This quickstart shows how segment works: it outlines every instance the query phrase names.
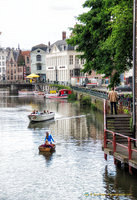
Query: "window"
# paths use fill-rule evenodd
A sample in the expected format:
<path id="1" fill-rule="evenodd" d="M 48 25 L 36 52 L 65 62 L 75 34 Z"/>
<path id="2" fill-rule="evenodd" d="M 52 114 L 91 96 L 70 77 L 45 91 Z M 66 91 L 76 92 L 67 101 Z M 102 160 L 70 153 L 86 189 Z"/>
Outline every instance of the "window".
<path id="1" fill-rule="evenodd" d="M 0 67 L 0 71 L 1 73 L 1 69 Z"/>
<path id="2" fill-rule="evenodd" d="M 29 64 L 29 57 L 27 57 L 27 64 Z"/>
<path id="3" fill-rule="evenodd" d="M 40 53 L 40 50 L 37 50 L 38 53 Z"/>
<path id="4" fill-rule="evenodd" d="M 84 62 L 84 59 L 81 59 L 81 63 L 83 66 Z"/>
<path id="5" fill-rule="evenodd" d="M 70 77 L 74 76 L 73 75 L 73 70 L 70 70 Z"/>
<path id="6" fill-rule="evenodd" d="M 75 77 L 80 76 L 80 69 L 74 69 L 74 75 Z"/>
<path id="7" fill-rule="evenodd" d="M 4 56 L 2 56 L 2 60 L 4 60 Z"/>
<path id="8" fill-rule="evenodd" d="M 37 66 L 37 70 L 42 70 L 42 68 L 41 64 L 38 64 Z"/>
<path id="9" fill-rule="evenodd" d="M 36 57 L 36 61 L 41 61 L 41 55 L 37 55 Z"/>
<path id="10" fill-rule="evenodd" d="M 0 61 L 0 65 L 1 67 L 1 63 Z"/>
<path id="11" fill-rule="evenodd" d="M 72 65 L 73 63 L 73 55 L 70 55 L 69 58 L 69 64 Z"/>
<path id="12" fill-rule="evenodd" d="M 79 58 L 77 57 L 75 57 L 75 64 L 79 64 Z"/>
<path id="13" fill-rule="evenodd" d="M 30 69 L 29 71 L 29 67 L 27 67 L 26 71 L 29 73 Z"/>
<path id="14" fill-rule="evenodd" d="M 5 71 L 5 67 L 4 68 L 3 66 L 2 71 L 4 74 L 6 70 Z"/>

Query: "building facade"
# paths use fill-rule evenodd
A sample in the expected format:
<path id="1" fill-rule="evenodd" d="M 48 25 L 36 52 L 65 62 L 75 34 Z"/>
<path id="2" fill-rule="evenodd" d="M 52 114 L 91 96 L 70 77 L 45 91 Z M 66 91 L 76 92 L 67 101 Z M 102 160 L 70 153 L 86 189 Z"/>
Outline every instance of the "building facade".
<path id="1" fill-rule="evenodd" d="M 26 75 L 27 77 L 30 73 L 31 75 L 31 64 L 30 51 L 22 51 L 21 53 L 24 58 L 24 65 L 25 63 L 24 68 L 24 79 L 26 79 Z"/>
<path id="2" fill-rule="evenodd" d="M 78 78 L 85 75 L 81 72 L 84 62 L 84 60 L 80 60 L 77 56 L 81 54 L 77 52 L 76 53 L 75 47 L 73 47 L 67 44 L 66 39 L 66 35 L 64 31 L 62 34 L 62 40 L 60 40 L 56 42 L 50 46 L 48 46 L 48 52 L 46 55 L 46 72 L 47 80 L 49 81 L 58 82 L 61 84 L 75 84 L 80 81 L 80 78 Z"/>
<path id="3" fill-rule="evenodd" d="M 6 66 L 7 81 L 14 82 L 19 81 L 17 80 L 22 80 L 23 78 L 23 71 L 22 67 L 18 67 L 18 58 L 20 50 L 19 49 L 15 50 L 12 48 L 13 49 L 7 48 L 7 59 L 6 64 L 7 68 Z"/>
<path id="4" fill-rule="evenodd" d="M 39 80 L 42 82 L 45 82 L 46 80 L 46 57 L 47 49 L 47 45 L 42 44 L 32 47 L 31 54 L 30 53 L 31 59 L 31 73 L 34 73 L 39 75 L 40 76 Z"/>
<path id="5" fill-rule="evenodd" d="M 7 53 L 6 49 L 2 48 L 0 48 L 0 81 L 6 80 L 6 63 Z"/>

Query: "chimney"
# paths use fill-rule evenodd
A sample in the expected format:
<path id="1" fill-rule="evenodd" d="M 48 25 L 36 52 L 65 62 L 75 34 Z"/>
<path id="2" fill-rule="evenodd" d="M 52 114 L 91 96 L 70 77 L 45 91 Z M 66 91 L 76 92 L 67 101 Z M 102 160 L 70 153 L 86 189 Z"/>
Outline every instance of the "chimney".
<path id="1" fill-rule="evenodd" d="M 62 40 L 65 40 L 66 38 L 66 32 L 64 30 L 62 33 Z"/>
<path id="2" fill-rule="evenodd" d="M 48 43 L 48 46 L 50 46 L 50 40 Z"/>

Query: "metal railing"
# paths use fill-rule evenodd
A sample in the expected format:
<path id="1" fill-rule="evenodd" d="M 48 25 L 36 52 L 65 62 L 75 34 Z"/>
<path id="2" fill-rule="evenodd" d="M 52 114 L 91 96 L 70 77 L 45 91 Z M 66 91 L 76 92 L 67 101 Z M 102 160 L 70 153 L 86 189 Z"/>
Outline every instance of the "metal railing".
<path id="1" fill-rule="evenodd" d="M 72 86 L 71 88 L 75 90 L 80 92 L 84 92 L 93 96 L 95 96 L 103 99 L 107 99 L 108 97 L 108 93 L 105 91 L 101 91 L 97 90 L 99 91 L 91 89 L 83 87 L 78 87 Z"/>

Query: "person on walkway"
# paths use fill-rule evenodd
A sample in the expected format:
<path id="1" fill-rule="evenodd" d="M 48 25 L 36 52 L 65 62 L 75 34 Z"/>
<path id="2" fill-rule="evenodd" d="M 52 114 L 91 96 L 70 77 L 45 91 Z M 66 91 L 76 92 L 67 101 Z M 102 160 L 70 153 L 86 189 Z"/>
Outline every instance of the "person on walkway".
<path id="1" fill-rule="evenodd" d="M 113 87 L 112 89 L 109 93 L 108 97 L 110 101 L 111 107 L 111 114 L 113 114 L 113 107 L 115 111 L 115 114 L 117 114 L 117 105 L 116 107 L 117 99 L 117 92 L 113 90 L 115 89 Z"/>

